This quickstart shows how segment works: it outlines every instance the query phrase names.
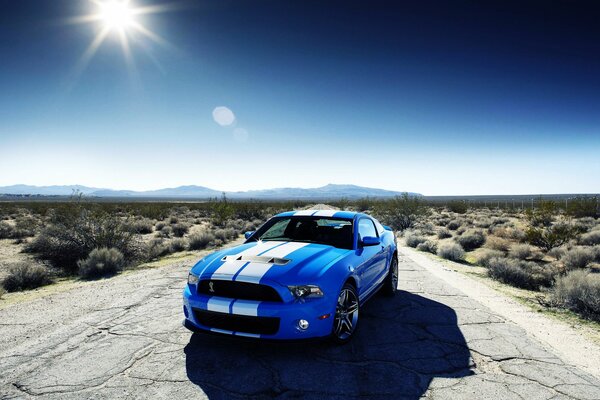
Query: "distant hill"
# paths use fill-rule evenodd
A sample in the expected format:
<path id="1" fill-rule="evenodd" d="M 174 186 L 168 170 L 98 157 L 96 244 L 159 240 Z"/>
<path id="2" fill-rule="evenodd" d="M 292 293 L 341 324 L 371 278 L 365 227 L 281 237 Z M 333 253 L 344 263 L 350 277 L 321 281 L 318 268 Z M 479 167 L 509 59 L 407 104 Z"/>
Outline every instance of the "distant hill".
<path id="1" fill-rule="evenodd" d="M 47 186 L 13 185 L 11 186 L 0 187 L 0 194 L 9 195 L 33 195 L 56 196 L 68 196 L 74 193 L 78 192 L 88 196 L 98 197 L 143 198 L 173 198 L 202 199 L 220 197 L 224 192 L 201 186 L 191 185 L 147 191 L 117 190 L 90 187 L 79 185 Z M 391 197 L 402 194 L 403 192 L 364 187 L 353 185 L 329 184 L 322 187 L 314 188 L 283 188 L 230 192 L 226 192 L 227 196 L 233 199 L 326 199 L 346 198 L 353 199 L 367 197 Z M 421 196 L 417 193 L 409 192 L 410 195 Z"/>

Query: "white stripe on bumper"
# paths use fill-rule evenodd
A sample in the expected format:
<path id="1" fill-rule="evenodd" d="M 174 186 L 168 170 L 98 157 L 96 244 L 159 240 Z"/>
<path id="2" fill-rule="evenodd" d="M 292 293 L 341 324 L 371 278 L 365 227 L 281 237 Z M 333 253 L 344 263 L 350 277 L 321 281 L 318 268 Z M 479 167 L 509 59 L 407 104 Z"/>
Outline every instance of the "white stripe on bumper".
<path id="1" fill-rule="evenodd" d="M 224 313 L 229 313 L 229 309 L 230 305 L 233 300 L 229 300 L 222 298 L 214 297 L 212 297 L 208 300 L 207 305 L 207 310 L 212 311 Z"/>

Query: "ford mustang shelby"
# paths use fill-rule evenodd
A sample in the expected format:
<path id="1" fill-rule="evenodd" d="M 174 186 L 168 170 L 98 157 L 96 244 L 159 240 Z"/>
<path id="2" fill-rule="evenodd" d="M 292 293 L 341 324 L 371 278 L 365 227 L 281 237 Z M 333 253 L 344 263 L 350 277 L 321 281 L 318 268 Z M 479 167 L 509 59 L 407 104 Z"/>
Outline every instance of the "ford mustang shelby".
<path id="1" fill-rule="evenodd" d="M 380 289 L 390 296 L 396 292 L 398 279 L 397 248 L 394 233 L 369 215 L 344 211 L 313 210 L 279 213 L 254 232 L 247 232 L 245 244 L 210 254 L 191 268 L 183 295 L 184 326 L 193 331 L 209 331 L 233 335 L 274 339 L 298 339 L 330 336 L 335 341 L 342 343 L 351 339 L 357 327 L 360 308 L 365 301 Z"/>

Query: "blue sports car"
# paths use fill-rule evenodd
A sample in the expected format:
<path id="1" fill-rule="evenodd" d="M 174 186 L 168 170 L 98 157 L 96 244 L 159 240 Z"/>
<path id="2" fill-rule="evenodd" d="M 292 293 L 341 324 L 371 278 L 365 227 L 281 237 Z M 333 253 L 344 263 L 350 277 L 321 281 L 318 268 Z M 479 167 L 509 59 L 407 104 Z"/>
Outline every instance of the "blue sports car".
<path id="1" fill-rule="evenodd" d="M 340 344 L 349 341 L 357 329 L 361 305 L 381 288 L 386 295 L 394 295 L 398 280 L 397 248 L 394 233 L 369 215 L 354 212 L 323 210 L 305 210 L 278 214 L 254 232 L 247 232 L 245 244 L 213 253 L 202 259 L 191 269 L 183 295 L 184 326 L 193 331 L 208 331 L 232 335 L 270 339 L 295 339 L 329 337 Z"/>

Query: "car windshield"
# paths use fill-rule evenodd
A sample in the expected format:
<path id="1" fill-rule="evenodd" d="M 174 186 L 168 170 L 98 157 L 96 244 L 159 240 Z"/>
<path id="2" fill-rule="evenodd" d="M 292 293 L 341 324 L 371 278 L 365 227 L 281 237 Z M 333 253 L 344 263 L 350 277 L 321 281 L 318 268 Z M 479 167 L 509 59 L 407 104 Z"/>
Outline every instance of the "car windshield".
<path id="1" fill-rule="evenodd" d="M 316 243 L 323 244 L 346 249 L 352 249 L 353 245 L 353 224 L 352 220 L 335 218 L 303 216 L 292 216 L 290 217 L 276 217 L 270 220 L 264 225 L 252 236 L 251 240 L 260 240 L 267 241 L 276 240 L 302 242 Z"/>

